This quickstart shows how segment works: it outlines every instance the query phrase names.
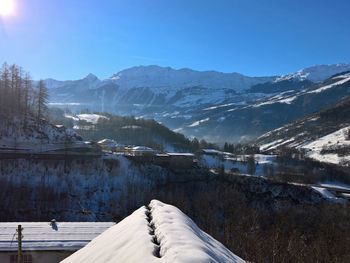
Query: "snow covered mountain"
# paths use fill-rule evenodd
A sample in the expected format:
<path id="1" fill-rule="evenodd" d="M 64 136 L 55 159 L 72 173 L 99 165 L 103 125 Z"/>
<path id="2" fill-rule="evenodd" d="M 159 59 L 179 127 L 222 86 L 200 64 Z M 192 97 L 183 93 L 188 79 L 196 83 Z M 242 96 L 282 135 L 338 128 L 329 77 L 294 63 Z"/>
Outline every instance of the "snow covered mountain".
<path id="1" fill-rule="evenodd" d="M 321 104 L 309 105 L 301 111 L 291 111 L 281 117 L 281 106 L 295 106 L 294 96 L 310 88 L 318 87 L 315 81 L 322 81 L 335 74 L 350 69 L 350 64 L 335 64 L 310 67 L 285 76 L 275 77 L 249 77 L 236 73 L 223 73 L 212 71 L 201 72 L 188 69 L 177 70 L 156 66 L 145 66 L 135 67 L 118 72 L 108 79 L 100 80 L 91 74 L 81 80 L 57 82 L 51 79 L 46 81 L 50 91 L 52 106 L 68 107 L 74 111 L 87 108 L 94 111 L 105 111 L 122 115 L 132 115 L 144 118 L 153 118 L 174 130 L 183 133 L 188 136 L 194 136 L 217 142 L 230 141 L 240 141 L 254 138 L 269 130 L 276 128 L 307 113 L 320 109 L 337 101 L 324 96 Z M 349 93 L 345 90 L 337 98 L 338 100 Z M 267 123 L 262 123 L 264 119 L 268 119 Z M 322 90 L 321 94 L 328 94 Z"/>
<path id="2" fill-rule="evenodd" d="M 164 88 L 168 90 L 180 89 L 197 86 L 214 89 L 218 88 L 225 89 L 231 89 L 238 91 L 246 89 L 256 84 L 273 80 L 275 77 L 248 77 L 238 73 L 223 73 L 215 71 L 197 71 L 185 68 L 177 70 L 173 69 L 170 67 L 161 67 L 153 65 L 154 66 L 139 66 L 123 70 L 113 75 L 111 79 L 119 86 L 122 88 L 135 88 L 146 87 L 160 89 Z"/>
<path id="3" fill-rule="evenodd" d="M 288 147 L 300 149 L 304 149 L 307 155 L 313 159 L 323 162 L 346 165 L 350 163 L 350 139 L 349 135 L 350 127 L 350 95 L 331 106 L 316 112 L 304 116 L 294 121 L 276 129 L 268 132 L 256 139 L 255 143 L 260 146 L 260 150 L 269 152 L 274 151 L 282 147 Z M 350 75 L 348 72 L 348 76 L 350 84 Z M 341 85 L 336 88 L 341 90 Z M 345 75 L 340 75 L 339 79 Z M 348 83 L 347 87 L 350 87 Z"/>
<path id="4" fill-rule="evenodd" d="M 231 263 L 245 263 L 242 259 L 235 255 L 219 242 L 198 228 L 196 224 L 187 216 L 174 206 L 168 205 L 154 199 L 148 207 L 143 206 L 119 223 L 107 230 L 99 236 L 94 239 L 86 246 L 69 257 L 62 261 L 62 263 L 79 262 L 90 263 L 129 262 L 145 262 L 150 263 L 155 262 L 178 263 L 195 263 L 199 262 L 204 263 L 220 263 L 224 262 Z"/>
<path id="5" fill-rule="evenodd" d="M 288 80 L 292 79 L 297 80 L 309 80 L 313 82 L 317 82 L 322 81 L 332 76 L 341 72 L 350 71 L 350 64 L 348 63 L 342 63 L 340 64 L 322 65 L 318 65 L 302 69 L 294 73 L 284 75 L 276 79 L 276 82 L 284 80 Z"/>

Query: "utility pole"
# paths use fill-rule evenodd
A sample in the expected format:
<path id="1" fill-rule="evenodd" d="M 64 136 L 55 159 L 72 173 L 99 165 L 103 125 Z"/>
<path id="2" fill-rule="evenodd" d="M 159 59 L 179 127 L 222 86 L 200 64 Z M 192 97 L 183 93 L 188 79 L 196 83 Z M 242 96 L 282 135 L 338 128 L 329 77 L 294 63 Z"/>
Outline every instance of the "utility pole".
<path id="1" fill-rule="evenodd" d="M 22 232 L 23 228 L 20 226 L 22 225 L 18 225 L 17 234 L 18 232 L 18 239 L 17 237 L 18 241 L 18 263 L 22 263 L 21 257 L 22 251 Z"/>

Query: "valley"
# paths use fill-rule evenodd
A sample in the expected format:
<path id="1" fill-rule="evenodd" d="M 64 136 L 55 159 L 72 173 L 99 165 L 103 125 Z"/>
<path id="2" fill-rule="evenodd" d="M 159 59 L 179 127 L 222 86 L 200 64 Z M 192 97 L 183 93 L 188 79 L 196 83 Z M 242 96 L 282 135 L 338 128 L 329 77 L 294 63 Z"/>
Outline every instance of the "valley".
<path id="1" fill-rule="evenodd" d="M 1 108 L 0 143 L 0 221 L 47 221 L 49 217 L 60 221 L 119 222 L 139 207 L 155 198 L 179 207 L 195 220 L 198 225 L 240 256 L 250 260 L 271 260 L 271 253 L 261 253 L 261 246 L 267 251 L 272 250 L 276 241 L 281 247 L 273 257 L 282 258 L 287 255 L 298 260 L 309 258 L 316 262 L 321 258 L 336 257 L 342 260 L 347 243 L 315 255 L 299 238 L 303 234 L 312 246 L 319 247 L 330 238 L 340 239 L 350 229 L 342 227 L 348 218 L 350 183 L 347 163 L 343 161 L 330 163 L 313 157 L 310 153 L 340 154 L 346 159 L 347 98 L 343 99 L 348 89 L 348 73 L 341 73 L 318 83 L 303 79 L 295 85 L 283 78 L 282 83 L 256 84 L 256 79 L 245 86 L 253 85 L 251 89 L 274 90 L 274 94 L 264 93 L 255 96 L 248 104 L 237 102 L 222 101 L 220 105 L 206 103 L 201 106 L 206 115 L 201 115 L 200 120 L 189 118 L 187 127 L 198 131 L 207 124 L 212 129 L 212 113 L 216 112 L 233 137 L 237 135 L 235 126 L 247 135 L 243 141 L 254 138 L 250 143 L 238 143 L 234 140 L 223 144 L 209 137 L 184 136 L 179 130 L 175 131 L 155 119 L 145 119 L 140 116 L 123 116 L 107 111 L 95 111 L 93 107 L 75 108 L 79 104 L 51 103 L 45 113 L 40 110 L 46 107 L 46 102 L 38 103 L 34 81 L 31 96 L 23 97 L 13 89 L 13 104 Z M 253 134 L 245 133 L 251 123 L 225 122 L 231 111 L 258 119 L 257 110 L 268 109 L 275 115 L 278 110 L 282 116 L 299 104 L 300 111 L 274 123 L 284 123 L 313 108 L 322 107 L 321 97 L 330 104 L 337 103 L 295 120 L 296 124 L 289 124 L 256 138 L 262 130 L 256 129 Z M 337 219 L 340 224 L 332 224 L 332 234 L 322 231 Z M 343 147 L 323 147 L 330 140 Z M 304 224 L 290 227 L 300 215 Z M 311 133 L 298 136 L 292 135 L 295 140 L 290 139 L 291 134 L 298 134 L 301 129 Z M 306 249 L 304 256 L 296 253 L 301 245 Z M 296 90 L 287 92 L 283 85 L 292 85 Z M 312 150 L 308 153 L 300 149 L 299 145 Z M 24 100 L 25 104 L 17 103 L 17 96 Z M 93 76 L 88 76 L 89 81 L 98 82 Z M 305 225 L 314 225 L 306 231 Z M 269 236 L 270 243 L 263 242 Z M 173 119 L 171 114 L 163 117 Z M 215 127 L 218 136 L 222 136 Z M 207 134 L 212 132 L 201 130 Z"/>

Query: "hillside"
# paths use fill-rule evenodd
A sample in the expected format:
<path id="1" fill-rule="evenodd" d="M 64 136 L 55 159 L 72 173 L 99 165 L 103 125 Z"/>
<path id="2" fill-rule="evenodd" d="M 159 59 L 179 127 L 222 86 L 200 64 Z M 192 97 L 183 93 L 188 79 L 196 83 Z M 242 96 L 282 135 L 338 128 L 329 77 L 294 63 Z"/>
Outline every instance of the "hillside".
<path id="1" fill-rule="evenodd" d="M 22 68 L 15 65 L 10 66 L 5 63 L 0 70 L 0 151 L 21 150 L 30 151 L 43 151 L 56 148 L 60 144 L 81 144 L 82 138 L 71 129 L 67 129 L 62 126 L 55 126 L 46 119 L 47 105 L 47 91 L 43 82 L 41 80 L 35 85 L 29 77 L 29 73 L 25 73 Z"/>
<path id="2" fill-rule="evenodd" d="M 260 148 L 260 150 L 268 152 L 273 151 L 281 147 L 293 147 L 299 149 L 303 149 L 307 152 L 309 156 L 317 160 L 339 164 L 341 162 L 347 162 L 349 139 L 348 132 L 350 124 L 350 96 L 347 97 L 334 104 L 319 111 L 307 115 L 272 131 L 266 133 L 258 138 L 254 141 Z M 341 75 L 333 78 L 340 78 L 345 75 Z M 343 87 L 339 86 L 335 89 L 342 89 Z"/>
<path id="3" fill-rule="evenodd" d="M 25 122 L 17 118 L 11 119 L 1 118 L 0 123 L 0 148 L 14 148 L 21 149 L 30 148 L 35 145 L 39 146 L 42 145 L 54 144 L 75 143 L 82 141 L 82 138 L 75 132 L 71 129 L 67 129 L 62 126 L 57 126 L 52 124 L 44 119 L 40 119 L 40 125 L 35 117 L 28 117 Z"/>
<path id="4" fill-rule="evenodd" d="M 161 150 L 174 151 L 194 151 L 198 149 L 200 143 L 196 140 L 191 140 L 185 137 L 183 134 L 172 131 L 160 123 L 151 119 L 147 120 L 128 116 L 121 116 L 104 113 L 86 113 L 78 114 L 66 113 L 62 110 L 58 109 L 51 109 L 50 120 L 57 124 L 64 125 L 72 128 L 86 140 L 91 140 L 98 141 L 107 138 L 112 139 L 121 144 L 130 145 L 143 145 Z"/>
<path id="5" fill-rule="evenodd" d="M 218 263 L 224 262 L 239 263 L 245 262 L 230 251 L 219 242 L 204 232 L 188 217 L 177 208 L 173 206 L 165 204 L 156 200 L 152 200 L 148 206 L 143 206 L 134 212 L 129 216 L 94 239 L 86 246 L 64 260 L 63 263 L 76 262 L 92 263 L 125 262 L 148 262 L 181 263 L 185 262 Z"/>

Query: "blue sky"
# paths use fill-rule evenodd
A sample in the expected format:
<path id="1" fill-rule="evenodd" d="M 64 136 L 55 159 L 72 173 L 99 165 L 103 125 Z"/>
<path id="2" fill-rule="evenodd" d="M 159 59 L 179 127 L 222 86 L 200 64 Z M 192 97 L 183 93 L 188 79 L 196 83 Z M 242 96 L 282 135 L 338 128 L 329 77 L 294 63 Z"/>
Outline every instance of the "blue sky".
<path id="1" fill-rule="evenodd" d="M 350 1 L 346 0 L 329 1 L 323 0 L 286 1 L 282 0 L 225 0 L 60 0 L 15 0 L 15 14 L 0 18 L 0 63 L 5 61 L 23 66 L 35 78 L 79 79 L 91 72 L 103 79 L 124 68 L 140 65 L 151 65 L 170 66 L 177 69 L 186 67 L 198 70 L 216 70 L 224 72 L 237 72 L 252 76 L 283 74 L 295 71 L 306 66 L 344 62 L 350 62 Z"/>

